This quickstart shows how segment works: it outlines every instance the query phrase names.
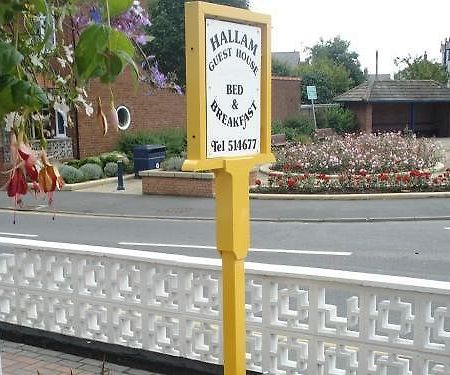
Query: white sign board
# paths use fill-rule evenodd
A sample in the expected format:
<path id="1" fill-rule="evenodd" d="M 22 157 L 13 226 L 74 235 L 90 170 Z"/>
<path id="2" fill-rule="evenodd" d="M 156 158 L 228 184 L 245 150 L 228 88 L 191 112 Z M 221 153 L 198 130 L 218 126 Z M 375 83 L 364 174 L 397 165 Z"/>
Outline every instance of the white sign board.
<path id="1" fill-rule="evenodd" d="M 207 158 L 254 155 L 260 153 L 260 130 L 261 114 L 260 110 L 261 68 L 261 28 L 253 26 L 210 19 L 206 19 L 206 102 L 207 112 L 206 116 L 207 144 Z"/>
<path id="2" fill-rule="evenodd" d="M 315 100 L 317 99 L 317 95 L 316 86 L 307 86 L 307 96 L 309 100 Z"/>

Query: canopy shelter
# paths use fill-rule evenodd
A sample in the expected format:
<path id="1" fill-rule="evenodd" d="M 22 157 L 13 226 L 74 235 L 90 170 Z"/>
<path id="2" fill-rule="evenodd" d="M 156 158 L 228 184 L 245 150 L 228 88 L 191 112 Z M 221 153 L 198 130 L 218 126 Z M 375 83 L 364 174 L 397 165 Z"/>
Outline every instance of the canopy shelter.
<path id="1" fill-rule="evenodd" d="M 401 131 L 407 129 L 412 131 L 418 135 L 444 137 L 450 137 L 450 89 L 435 81 L 429 80 L 375 80 L 370 82 L 366 82 L 336 97 L 334 101 L 342 104 L 355 113 L 360 130 L 367 133 L 374 132 Z"/>

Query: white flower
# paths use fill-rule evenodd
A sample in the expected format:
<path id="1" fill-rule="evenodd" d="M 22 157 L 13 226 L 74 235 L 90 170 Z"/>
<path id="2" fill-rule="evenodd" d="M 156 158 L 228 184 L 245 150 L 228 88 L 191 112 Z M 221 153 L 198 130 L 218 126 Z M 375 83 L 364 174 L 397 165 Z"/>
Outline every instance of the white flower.
<path id="1" fill-rule="evenodd" d="M 68 45 L 70 46 L 63 46 L 64 51 L 66 55 L 66 58 L 69 63 L 73 63 L 73 55 L 74 51 L 73 50 L 72 45 Z"/>
<path id="2" fill-rule="evenodd" d="M 43 66 L 40 58 L 35 54 L 30 54 L 30 58 L 31 62 L 34 66 L 36 66 L 40 68 L 43 68 Z"/>
<path id="3" fill-rule="evenodd" d="M 92 103 L 85 103 L 87 102 L 83 103 L 84 105 L 85 111 L 87 116 L 89 116 L 89 117 L 93 115 L 94 111 Z"/>
<path id="4" fill-rule="evenodd" d="M 19 125 L 22 120 L 22 116 L 20 115 L 16 112 L 11 112 L 5 116 L 5 122 L 6 126 L 5 127 L 6 131 L 10 132 L 14 126 Z"/>
<path id="5" fill-rule="evenodd" d="M 69 106 L 66 104 L 64 98 L 60 101 L 62 102 L 55 102 L 53 106 L 54 110 L 59 112 L 65 116 L 67 115 L 67 114 L 70 110 Z"/>
<path id="6" fill-rule="evenodd" d="M 86 114 L 86 115 L 90 117 L 94 112 L 93 106 L 92 103 L 86 101 L 85 97 L 84 97 L 80 92 L 75 100 L 78 104 L 82 104 L 85 110 Z"/>
<path id="7" fill-rule="evenodd" d="M 57 60 L 63 69 L 64 68 L 65 68 L 67 64 L 66 65 L 66 60 L 63 59 L 58 57 Z"/>
<path id="8" fill-rule="evenodd" d="M 63 78 L 64 77 L 58 76 L 56 80 L 57 83 L 62 83 L 60 84 L 64 85 L 68 82 Z"/>

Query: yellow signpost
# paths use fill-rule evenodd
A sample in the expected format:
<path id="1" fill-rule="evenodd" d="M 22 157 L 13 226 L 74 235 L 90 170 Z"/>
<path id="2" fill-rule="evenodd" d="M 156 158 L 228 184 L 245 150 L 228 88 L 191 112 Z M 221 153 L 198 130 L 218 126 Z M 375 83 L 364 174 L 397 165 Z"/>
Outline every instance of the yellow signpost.
<path id="1" fill-rule="evenodd" d="M 271 102 L 270 17 L 241 9 L 200 2 L 186 3 L 185 13 L 186 19 L 187 137 L 188 155 L 182 169 L 186 171 L 212 170 L 215 174 L 216 204 L 216 234 L 217 248 L 222 258 L 223 324 L 224 375 L 240 375 L 246 373 L 245 354 L 246 350 L 245 311 L 245 280 L 244 261 L 248 251 L 250 240 L 249 205 L 249 173 L 255 165 L 274 161 L 270 145 Z"/>

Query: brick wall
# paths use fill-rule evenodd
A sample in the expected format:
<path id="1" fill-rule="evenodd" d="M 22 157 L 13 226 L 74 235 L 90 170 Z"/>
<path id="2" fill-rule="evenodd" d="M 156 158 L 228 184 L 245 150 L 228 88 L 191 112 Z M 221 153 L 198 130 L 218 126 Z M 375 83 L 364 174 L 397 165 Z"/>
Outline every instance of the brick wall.
<path id="1" fill-rule="evenodd" d="M 372 128 L 372 105 L 366 104 L 348 104 L 348 108 L 356 115 L 357 125 L 360 131 L 366 133 L 371 133 L 373 129 Z"/>
<path id="2" fill-rule="evenodd" d="M 152 90 L 147 84 L 140 84 L 135 87 L 130 72 L 125 72 L 112 86 L 116 107 L 123 105 L 131 111 L 131 125 L 127 131 L 135 133 L 140 131 L 154 130 L 172 127 L 185 127 L 186 116 L 185 111 L 185 97 L 177 94 L 170 90 Z M 106 136 L 102 136 L 102 130 L 96 122 L 95 114 L 89 118 L 83 111 L 79 111 L 78 120 L 78 139 L 80 158 L 110 151 L 114 149 L 120 137 L 120 133 L 111 128 Z M 88 94 L 91 101 L 96 105 L 97 97 L 101 98 L 104 110 L 108 108 L 110 97 L 109 87 L 96 81 L 90 84 Z"/>
<path id="3" fill-rule="evenodd" d="M 179 178 L 149 177 L 144 176 L 142 179 L 142 190 L 144 194 L 168 195 L 183 196 L 206 197 L 212 197 L 214 190 L 214 179 Z"/>
<path id="4" fill-rule="evenodd" d="M 182 196 L 205 197 L 211 197 L 214 195 L 215 187 L 215 181 L 213 173 L 196 173 L 186 172 L 182 173 L 178 172 L 166 172 L 151 170 L 153 171 L 144 171 L 140 173 L 142 180 L 142 190 L 143 194 L 167 195 Z M 249 185 L 254 186 L 257 176 L 257 170 L 253 169 L 249 174 Z"/>
<path id="5" fill-rule="evenodd" d="M 272 77 L 272 121 L 277 120 L 283 121 L 287 118 L 297 115 L 300 109 L 301 91 L 301 80 L 297 78 L 283 77 Z"/>

